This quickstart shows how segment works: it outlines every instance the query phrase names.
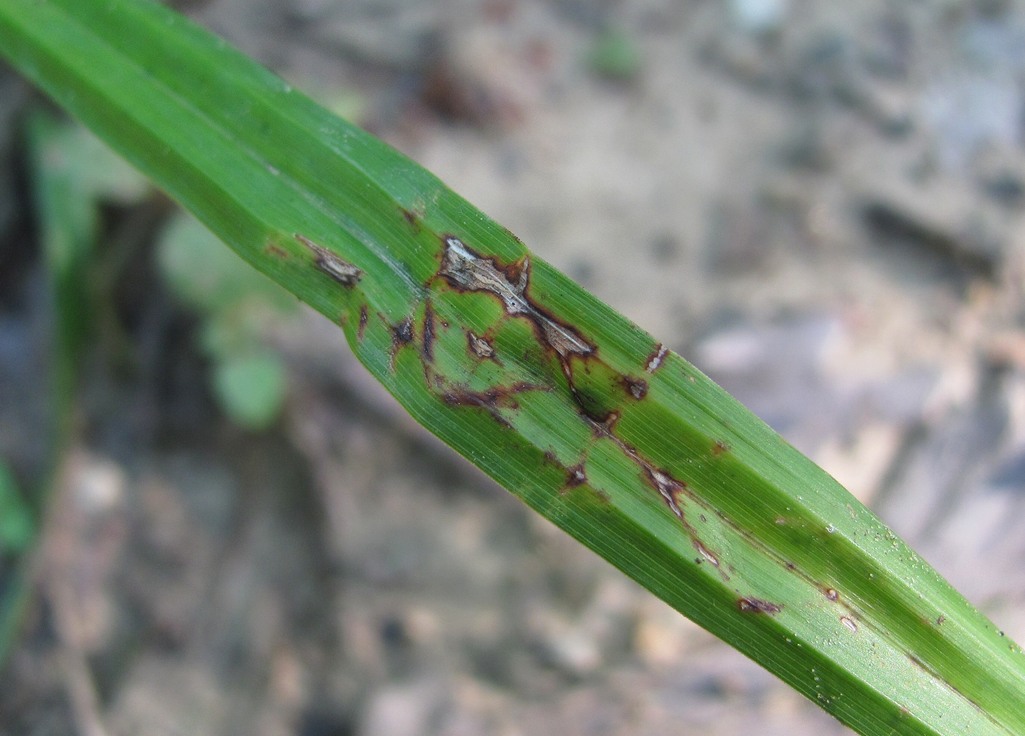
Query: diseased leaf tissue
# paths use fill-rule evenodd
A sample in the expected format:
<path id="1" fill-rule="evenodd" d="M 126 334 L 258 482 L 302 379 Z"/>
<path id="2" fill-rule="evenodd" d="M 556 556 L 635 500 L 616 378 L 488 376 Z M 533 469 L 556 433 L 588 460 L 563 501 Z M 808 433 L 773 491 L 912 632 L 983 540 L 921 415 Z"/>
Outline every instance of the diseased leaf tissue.
<path id="1" fill-rule="evenodd" d="M 725 581 L 730 579 L 718 556 L 700 539 L 697 528 L 688 517 L 687 504 L 707 511 L 707 504 L 695 496 L 686 483 L 644 457 L 639 450 L 616 434 L 622 403 L 644 401 L 650 388 L 646 379 L 616 371 L 602 361 L 598 346 L 536 301 L 530 294 L 531 262 L 528 254 L 509 264 L 478 253 L 453 234 L 440 235 L 440 264 L 425 286 L 416 313 L 391 324 L 384 315 L 377 315 L 390 334 L 389 369 L 396 372 L 398 355 L 408 347 L 415 348 L 427 388 L 449 406 L 485 410 L 500 426 L 515 429 L 523 395 L 532 392 L 561 395 L 569 399 L 578 421 L 586 427 L 590 439 L 575 458 L 560 459 L 553 450 L 545 450 L 544 460 L 563 469 L 565 492 L 585 485 L 607 503 L 608 491 L 594 486 L 586 473 L 590 452 L 596 442 L 607 442 L 637 469 L 639 478 L 679 521 L 697 553 L 694 562 L 711 564 Z M 304 236 L 295 235 L 313 254 L 315 266 L 347 289 L 358 286 L 362 271 Z M 451 300 L 471 295 L 493 299 L 501 308 L 500 316 L 483 330 L 464 323 L 466 311 Z M 663 367 L 670 350 L 663 344 L 655 344 L 639 371 L 651 376 Z M 782 608 L 778 604 L 740 605 L 740 611 L 775 614 Z M 365 338 L 369 316 L 367 304 L 360 304 L 357 342 Z M 522 337 L 524 325 L 530 332 L 532 349 L 507 334 L 521 328 L 516 337 Z M 724 443 L 714 446 L 713 455 L 723 451 Z"/>

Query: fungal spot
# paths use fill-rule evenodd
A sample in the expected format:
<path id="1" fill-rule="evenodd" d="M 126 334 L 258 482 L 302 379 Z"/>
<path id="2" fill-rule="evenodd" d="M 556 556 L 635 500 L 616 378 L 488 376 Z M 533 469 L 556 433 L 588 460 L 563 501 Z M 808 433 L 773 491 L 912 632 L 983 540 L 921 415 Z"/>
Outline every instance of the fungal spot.
<path id="1" fill-rule="evenodd" d="M 266 246 L 265 251 L 266 252 L 271 255 L 282 260 L 287 260 L 291 257 L 287 251 L 277 244 L 271 243 Z"/>
<path id="2" fill-rule="evenodd" d="M 431 300 L 427 299 L 425 303 L 422 348 L 422 354 L 425 361 L 429 362 L 433 362 L 434 357 L 433 350 L 433 346 L 435 335 L 435 316 Z"/>
<path id="3" fill-rule="evenodd" d="M 313 252 L 316 267 L 342 285 L 346 287 L 354 287 L 362 277 L 362 270 L 343 260 L 333 252 L 315 243 L 306 237 L 295 233 L 295 238 Z"/>
<path id="4" fill-rule="evenodd" d="M 944 623 L 946 619 L 944 615 L 941 615 L 937 617 L 936 622 L 936 626 L 940 626 Z"/>
<path id="5" fill-rule="evenodd" d="M 626 375 L 621 377 L 620 381 L 624 388 L 630 396 L 637 400 L 642 400 L 647 394 L 648 390 L 648 386 L 647 382 L 641 379 Z"/>
<path id="6" fill-rule="evenodd" d="M 362 341 L 368 321 L 368 312 L 367 307 L 365 304 L 361 306 L 357 334 L 358 339 Z"/>
<path id="7" fill-rule="evenodd" d="M 679 519 L 684 520 L 684 515 L 679 503 L 679 497 L 685 492 L 685 485 L 681 483 L 662 471 L 646 466 L 645 472 L 656 488 L 669 508 Z"/>
<path id="8" fill-rule="evenodd" d="M 471 331 L 466 332 L 469 350 L 479 359 L 494 359 L 495 353 L 493 345 L 486 339 L 477 335 Z"/>
<path id="9" fill-rule="evenodd" d="M 402 208 L 402 213 L 404 218 L 413 230 L 415 232 L 420 232 L 420 219 L 414 211 L 408 209 Z"/>
<path id="10" fill-rule="evenodd" d="M 508 314 L 527 318 L 535 325 L 543 342 L 558 354 L 564 365 L 572 355 L 588 356 L 595 352 L 595 348 L 570 327 L 559 322 L 544 312 L 530 301 L 526 294 L 529 282 L 530 266 L 529 259 L 524 258 L 522 262 L 503 267 L 498 265 L 493 259 L 484 258 L 470 249 L 454 236 L 447 236 L 439 274 L 453 287 L 465 291 L 481 291 L 490 293 L 499 298 Z"/>
<path id="11" fill-rule="evenodd" d="M 699 541 L 695 540 L 694 543 L 695 548 L 703 558 L 709 562 L 714 566 L 718 568 L 720 564 L 718 558 Z"/>
<path id="12" fill-rule="evenodd" d="M 654 374 L 662 364 L 668 352 L 668 348 L 663 344 L 659 343 L 650 355 L 648 356 L 645 367 L 645 371 L 650 374 Z"/>
<path id="13" fill-rule="evenodd" d="M 763 613 L 772 615 L 780 612 L 783 609 L 781 605 L 766 601 L 761 599 L 743 597 L 738 600 L 738 607 L 741 612 L 748 613 Z"/>
<path id="14" fill-rule="evenodd" d="M 411 342 L 414 338 L 412 323 L 411 318 L 407 318 L 392 327 L 393 339 L 393 343 L 399 347 L 403 346 Z"/>
<path id="15" fill-rule="evenodd" d="M 856 622 L 851 618 L 843 615 L 840 619 L 841 623 L 849 630 L 853 633 L 857 633 L 858 629 Z"/>
<path id="16" fill-rule="evenodd" d="M 583 464 L 581 463 L 567 469 L 566 488 L 574 488 L 584 484 L 587 480 Z"/>
<path id="17" fill-rule="evenodd" d="M 413 325 L 412 320 L 408 317 L 399 323 L 390 327 L 392 335 L 392 345 L 390 355 L 390 366 L 391 370 L 395 371 L 395 359 L 398 352 L 405 346 L 412 342 L 414 338 Z"/>
<path id="18" fill-rule="evenodd" d="M 837 601 L 839 598 L 839 593 L 835 589 L 831 588 L 826 588 L 824 591 L 826 598 L 831 601 Z"/>
<path id="19" fill-rule="evenodd" d="M 731 448 L 729 444 L 722 440 L 716 440 L 713 447 L 712 452 L 713 456 L 717 457 L 729 452 Z"/>

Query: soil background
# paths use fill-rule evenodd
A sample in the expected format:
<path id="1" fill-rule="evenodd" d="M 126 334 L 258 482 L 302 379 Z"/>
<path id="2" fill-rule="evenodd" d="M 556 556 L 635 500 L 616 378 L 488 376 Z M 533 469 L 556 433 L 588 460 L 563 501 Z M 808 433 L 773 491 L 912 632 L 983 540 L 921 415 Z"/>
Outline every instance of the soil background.
<path id="1" fill-rule="evenodd" d="M 1025 636 L 1025 2 L 764 0 L 443 0 L 199 0 L 178 6 L 324 103 L 335 106 L 427 167 L 550 261 L 712 376 L 868 504 L 1015 640 Z M 279 419 L 268 431 L 248 432 L 225 419 L 210 395 L 207 360 L 197 346 L 198 321 L 158 277 L 152 245 L 171 208 L 156 192 L 142 202 L 104 210 L 105 232 L 133 249 L 109 284 L 110 322 L 121 342 L 98 338 L 83 362 L 74 441 L 62 460 L 33 560 L 32 591 L 18 643 L 0 675 L 0 734 L 297 734 L 301 736 L 760 734 L 839 734 L 847 731 L 758 667 L 685 620 L 525 507 L 419 428 L 361 371 L 336 328 L 311 311 L 267 328 L 267 339 L 288 363 L 288 394 Z M 46 477 L 52 320 L 25 147 L 24 114 L 45 101 L 7 68 L 0 70 L 0 451 L 25 489 Z M 0 584 L 10 583 L 14 560 L 4 560 Z"/>

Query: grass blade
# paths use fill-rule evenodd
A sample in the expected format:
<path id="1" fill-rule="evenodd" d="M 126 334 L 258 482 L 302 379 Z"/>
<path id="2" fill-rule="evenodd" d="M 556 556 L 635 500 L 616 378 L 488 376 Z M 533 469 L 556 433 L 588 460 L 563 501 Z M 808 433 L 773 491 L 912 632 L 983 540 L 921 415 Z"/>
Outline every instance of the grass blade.
<path id="1" fill-rule="evenodd" d="M 687 362 L 570 281 L 426 171 L 381 142 L 323 110 L 279 79 L 176 14 L 154 3 L 136 0 L 0 0 L 0 49 L 13 63 L 203 221 L 244 259 L 340 325 L 357 357 L 418 420 L 537 510 L 689 617 L 757 661 L 863 734 L 1015 734 L 1025 732 L 1025 656 L 854 498 Z"/>

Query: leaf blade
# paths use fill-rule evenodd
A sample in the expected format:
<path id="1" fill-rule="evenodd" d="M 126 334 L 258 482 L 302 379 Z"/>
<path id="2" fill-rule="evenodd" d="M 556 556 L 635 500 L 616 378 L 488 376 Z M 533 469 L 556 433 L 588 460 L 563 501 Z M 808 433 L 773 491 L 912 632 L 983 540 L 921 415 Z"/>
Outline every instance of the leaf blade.
<path id="1" fill-rule="evenodd" d="M 417 419 L 544 515 L 673 605 L 863 733 L 1014 733 L 1025 730 L 1025 666 L 1018 651 L 848 493 L 690 365 L 525 249 L 519 241 L 400 153 L 322 110 L 280 80 L 169 11 L 151 3 L 1 0 L 0 32 L 5 52 L 30 76 L 184 204 L 250 263 L 341 325 L 356 355 Z M 325 251 L 360 272 L 344 283 L 317 266 Z"/>

